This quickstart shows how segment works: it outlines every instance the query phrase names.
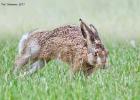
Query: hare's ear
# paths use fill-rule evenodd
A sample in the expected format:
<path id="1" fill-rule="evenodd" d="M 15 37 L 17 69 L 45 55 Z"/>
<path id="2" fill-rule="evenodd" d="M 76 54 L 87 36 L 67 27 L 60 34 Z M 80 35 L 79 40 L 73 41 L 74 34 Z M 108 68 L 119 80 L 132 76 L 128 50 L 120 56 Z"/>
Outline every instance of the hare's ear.
<path id="1" fill-rule="evenodd" d="M 94 35 L 95 39 L 96 39 L 100 40 L 97 29 L 91 24 L 90 23 L 90 28 Z"/>
<path id="2" fill-rule="evenodd" d="M 88 44 L 89 44 L 93 43 L 95 39 L 94 40 L 94 35 L 90 28 L 84 23 L 82 19 L 79 19 L 81 23 L 80 24 L 81 31 L 84 38 L 87 40 Z"/>
<path id="3" fill-rule="evenodd" d="M 95 64 L 93 63 L 95 60 L 93 54 L 95 51 L 93 48 L 93 43 L 95 42 L 94 35 L 90 28 L 81 20 L 83 19 L 80 19 L 80 23 L 81 21 L 80 25 L 81 31 L 83 35 L 84 39 L 85 38 L 87 42 L 87 47 L 88 55 L 87 53 L 88 63 L 91 65 Z"/>
<path id="4" fill-rule="evenodd" d="M 85 30 L 85 25 L 84 27 L 82 19 L 80 19 L 78 20 L 82 23 L 80 23 L 80 27 L 82 34 L 85 39 L 87 38 L 87 32 L 86 34 L 87 30 Z"/>

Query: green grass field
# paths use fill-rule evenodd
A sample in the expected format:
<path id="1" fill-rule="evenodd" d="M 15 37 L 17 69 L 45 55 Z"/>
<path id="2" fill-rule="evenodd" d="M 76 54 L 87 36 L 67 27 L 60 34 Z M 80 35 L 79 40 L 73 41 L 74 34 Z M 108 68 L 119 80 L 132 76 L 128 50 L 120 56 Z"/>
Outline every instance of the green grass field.
<path id="1" fill-rule="evenodd" d="M 140 26 L 140 0 L 107 0 L 105 3 L 105 0 L 100 0 L 96 1 L 90 0 L 73 0 L 69 1 L 61 0 L 62 1 L 48 0 L 37 1 L 29 0 L 25 0 L 25 6 L 22 7 L 0 6 L 0 71 L 0 100 L 140 100 L 140 34 L 139 28 Z M 51 29 L 60 25 L 69 24 L 79 24 L 78 19 L 81 17 L 89 23 L 93 23 L 97 28 L 104 43 L 106 47 L 109 51 L 109 65 L 107 69 L 103 69 L 99 70 L 87 78 L 81 73 L 77 73 L 71 80 L 68 72 L 69 66 L 62 62 L 56 61 L 51 61 L 43 68 L 36 73 L 29 77 L 20 78 L 16 78 L 12 73 L 13 64 L 17 51 L 17 47 L 21 34 L 22 34 L 36 28 L 44 28 Z M 132 39 L 135 43 L 136 47 L 131 43 Z M 11 2 L 9 0 L 2 2 Z M 13 2 L 19 2 L 14 0 Z"/>

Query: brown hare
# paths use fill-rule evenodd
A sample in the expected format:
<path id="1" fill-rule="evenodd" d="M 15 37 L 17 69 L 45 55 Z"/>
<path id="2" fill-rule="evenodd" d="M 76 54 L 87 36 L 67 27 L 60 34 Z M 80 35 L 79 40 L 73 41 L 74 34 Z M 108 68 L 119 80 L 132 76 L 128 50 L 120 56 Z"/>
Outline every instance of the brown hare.
<path id="1" fill-rule="evenodd" d="M 88 26 L 80 18 L 80 26 L 76 26 L 68 25 L 60 27 L 50 31 L 35 31 L 25 34 L 21 39 L 19 43 L 19 53 L 15 61 L 14 72 L 15 73 L 23 66 L 27 64 L 27 63 L 31 64 L 29 71 L 25 73 L 29 75 L 33 73 L 39 69 L 44 66 L 45 62 L 48 62 L 53 59 L 58 59 L 69 64 L 70 66 L 71 71 L 74 73 L 78 71 L 82 71 L 87 75 L 88 75 L 94 71 L 95 69 L 104 67 L 107 61 L 108 53 L 101 41 L 101 40 L 96 29 L 92 24 Z"/>

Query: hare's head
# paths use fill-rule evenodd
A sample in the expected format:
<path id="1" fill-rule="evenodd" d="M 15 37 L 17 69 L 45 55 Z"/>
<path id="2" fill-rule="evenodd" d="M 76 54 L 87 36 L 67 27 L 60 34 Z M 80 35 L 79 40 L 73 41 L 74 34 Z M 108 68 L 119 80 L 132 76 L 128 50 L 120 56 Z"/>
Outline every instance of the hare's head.
<path id="1" fill-rule="evenodd" d="M 80 25 L 81 31 L 84 38 L 86 39 L 87 43 L 88 55 L 87 53 L 88 59 L 88 63 L 91 65 L 93 65 L 104 68 L 107 62 L 108 54 L 108 53 L 107 49 L 105 49 L 103 44 L 102 43 L 100 39 L 97 31 L 95 27 L 91 24 L 88 26 L 81 20 L 83 19 L 80 19 L 81 24 Z"/>

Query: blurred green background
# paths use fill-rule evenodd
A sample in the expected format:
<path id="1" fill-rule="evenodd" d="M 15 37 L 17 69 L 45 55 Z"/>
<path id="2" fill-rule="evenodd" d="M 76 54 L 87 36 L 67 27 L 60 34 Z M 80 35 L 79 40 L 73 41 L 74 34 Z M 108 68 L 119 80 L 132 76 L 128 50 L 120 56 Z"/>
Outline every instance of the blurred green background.
<path id="1" fill-rule="evenodd" d="M 79 25 L 79 21 L 78 20 L 79 18 L 83 18 L 87 23 L 91 23 L 95 25 L 100 33 L 100 35 L 103 35 L 109 38 L 119 37 L 120 38 L 130 38 L 134 39 L 139 37 L 140 32 L 139 28 L 140 24 L 140 0 L 1 0 L 0 3 L 24 3 L 24 5 L 22 6 L 4 6 L 0 4 L 0 35 L 3 36 L 7 34 L 13 35 L 17 34 L 20 35 L 33 29 L 38 28 L 52 29 L 59 26 L 69 24 L 74 24 Z"/>

